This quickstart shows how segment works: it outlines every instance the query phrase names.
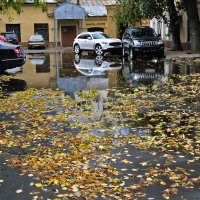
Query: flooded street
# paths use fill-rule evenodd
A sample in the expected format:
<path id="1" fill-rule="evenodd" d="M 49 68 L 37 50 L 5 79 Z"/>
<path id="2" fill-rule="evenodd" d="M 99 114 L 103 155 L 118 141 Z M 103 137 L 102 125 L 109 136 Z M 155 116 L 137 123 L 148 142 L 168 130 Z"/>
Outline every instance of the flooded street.
<path id="1" fill-rule="evenodd" d="M 3 84 L 1 90 L 3 90 L 4 94 L 16 91 L 21 91 L 30 88 L 34 88 L 39 89 L 43 88 L 58 89 L 62 91 L 65 95 L 69 95 L 74 99 L 76 91 L 83 90 L 88 90 L 95 89 L 104 93 L 104 98 L 108 97 L 106 93 L 109 89 L 116 88 L 126 89 L 139 86 L 149 86 L 154 82 L 159 82 L 161 83 L 168 80 L 169 76 L 177 74 L 184 75 L 189 75 L 200 71 L 199 64 L 192 61 L 194 60 L 184 61 L 179 61 L 175 63 L 168 61 L 153 59 L 146 59 L 142 58 L 137 60 L 130 61 L 119 56 L 113 55 L 99 56 L 89 55 L 86 53 L 81 56 L 80 55 L 76 55 L 71 51 L 62 51 L 58 52 L 26 53 L 26 62 L 23 67 L 9 70 L 7 74 L 11 74 L 13 78 Z"/>
<path id="2" fill-rule="evenodd" d="M 182 199 L 195 200 L 200 198 L 199 162 L 200 158 L 200 104 L 199 88 L 200 84 L 200 59 L 178 59 L 163 60 L 139 58 L 135 60 L 124 59 L 117 55 L 96 56 L 88 54 L 76 55 L 71 51 L 58 51 L 54 52 L 27 53 L 25 65 L 8 71 L 0 76 L 0 130 L 1 134 L 0 143 L 0 195 L 2 200 L 15 199 L 16 195 L 19 200 L 36 199 L 48 199 L 57 200 L 74 199 L 81 200 L 112 199 L 143 200 L 151 199 L 162 200 L 169 199 L 178 200 Z"/>

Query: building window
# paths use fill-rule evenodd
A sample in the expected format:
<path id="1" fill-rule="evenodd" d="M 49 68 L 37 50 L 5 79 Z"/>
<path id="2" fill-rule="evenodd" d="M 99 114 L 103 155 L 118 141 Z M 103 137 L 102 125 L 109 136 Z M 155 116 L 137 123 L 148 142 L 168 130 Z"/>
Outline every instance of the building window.
<path id="1" fill-rule="evenodd" d="M 93 28 L 88 28 L 88 31 L 91 32 L 97 31 L 104 32 L 104 29 L 100 27 L 91 27 Z"/>
<path id="2" fill-rule="evenodd" d="M 21 40 L 21 35 L 20 28 L 20 24 L 6 24 L 6 32 L 14 32 L 18 37 L 20 43 Z"/>
<path id="3" fill-rule="evenodd" d="M 44 24 L 43 23 L 39 24 L 34 24 L 34 32 L 40 34 L 44 37 L 45 41 L 49 41 L 49 29 L 48 24 Z"/>

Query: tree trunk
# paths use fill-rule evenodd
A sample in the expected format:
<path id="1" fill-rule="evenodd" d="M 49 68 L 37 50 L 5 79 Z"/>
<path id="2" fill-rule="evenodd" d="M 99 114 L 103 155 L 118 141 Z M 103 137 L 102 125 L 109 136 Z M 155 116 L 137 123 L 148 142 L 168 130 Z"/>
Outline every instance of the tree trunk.
<path id="1" fill-rule="evenodd" d="M 172 37 L 174 45 L 174 50 L 182 50 L 182 46 L 180 38 L 180 26 L 179 17 L 177 13 L 175 5 L 174 0 L 167 0 L 168 13 L 169 13 L 170 20 L 169 29 L 172 35 Z"/>
<path id="2" fill-rule="evenodd" d="M 189 24 L 190 35 L 191 41 L 191 47 L 192 53 L 200 53 L 200 21 L 198 13 L 197 4 L 197 0 L 183 0 L 187 15 Z"/>

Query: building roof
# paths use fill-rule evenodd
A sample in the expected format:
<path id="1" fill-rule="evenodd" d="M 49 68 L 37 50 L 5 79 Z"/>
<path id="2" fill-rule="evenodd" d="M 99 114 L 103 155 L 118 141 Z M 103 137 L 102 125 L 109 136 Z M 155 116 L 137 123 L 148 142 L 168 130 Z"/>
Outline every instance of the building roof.
<path id="1" fill-rule="evenodd" d="M 84 8 L 86 13 L 87 13 L 88 16 L 106 16 L 107 14 L 106 5 L 112 5 L 116 4 L 116 0 L 79 0 L 80 6 Z M 75 4 L 77 3 L 77 0 L 72 0 L 71 2 Z"/>
<path id="2" fill-rule="evenodd" d="M 116 4 L 116 0 L 79 0 L 79 2 L 82 6 L 82 4 L 97 5 L 97 4 L 100 5 L 112 5 Z M 72 0 L 71 2 L 76 4 L 77 2 L 77 0 Z"/>

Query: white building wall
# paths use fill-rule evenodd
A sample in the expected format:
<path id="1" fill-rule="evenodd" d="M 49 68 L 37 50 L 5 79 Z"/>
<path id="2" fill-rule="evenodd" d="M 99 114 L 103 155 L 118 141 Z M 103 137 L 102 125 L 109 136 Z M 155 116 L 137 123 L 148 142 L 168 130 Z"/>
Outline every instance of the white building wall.
<path id="1" fill-rule="evenodd" d="M 163 20 L 159 20 L 155 18 L 154 17 L 151 21 L 150 19 L 150 27 L 154 29 L 157 34 L 160 34 L 162 39 L 165 40 L 170 40 L 170 38 L 168 34 L 169 34 L 169 31 L 167 26 L 164 22 Z"/>

